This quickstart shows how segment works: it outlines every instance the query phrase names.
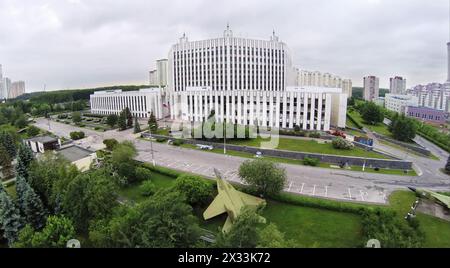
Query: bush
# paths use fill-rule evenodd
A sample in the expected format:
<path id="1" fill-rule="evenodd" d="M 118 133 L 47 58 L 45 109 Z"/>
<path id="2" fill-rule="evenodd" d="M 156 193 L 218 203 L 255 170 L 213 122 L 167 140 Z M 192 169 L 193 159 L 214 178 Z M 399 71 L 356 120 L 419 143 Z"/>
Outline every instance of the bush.
<path id="1" fill-rule="evenodd" d="M 104 141 L 103 139 L 103 144 L 105 144 L 107 150 L 111 151 L 115 149 L 114 148 L 120 143 L 115 139 L 105 139 Z"/>
<path id="2" fill-rule="evenodd" d="M 320 160 L 316 158 L 312 158 L 306 157 L 303 159 L 303 164 L 307 166 L 318 166 L 320 162 Z"/>
<path id="3" fill-rule="evenodd" d="M 28 137 L 32 137 L 36 136 L 40 133 L 40 129 L 34 126 L 29 126 L 27 130 L 27 133 Z"/>
<path id="4" fill-rule="evenodd" d="M 320 138 L 321 136 L 322 135 L 318 132 L 313 132 L 309 134 L 309 137 L 314 138 Z"/>
<path id="5" fill-rule="evenodd" d="M 139 181 L 145 181 L 150 179 L 152 175 L 151 171 L 145 168 L 141 167 L 137 167 L 135 172 L 136 176 L 136 180 Z"/>
<path id="6" fill-rule="evenodd" d="M 85 133 L 81 131 L 77 132 L 76 130 L 75 132 L 71 132 L 70 135 L 70 136 L 72 140 L 76 140 L 83 139 L 85 137 Z"/>
<path id="7" fill-rule="evenodd" d="M 161 143 L 165 142 L 168 140 L 165 138 L 158 138 L 157 137 L 156 142 Z"/>
<path id="8" fill-rule="evenodd" d="M 185 174 L 178 177 L 175 182 L 175 189 L 181 193 L 184 194 L 188 203 L 194 206 L 207 204 L 212 197 L 213 189 L 210 184 L 205 181 L 202 177 L 195 176 L 193 175 Z"/>
<path id="9" fill-rule="evenodd" d="M 172 144 L 175 146 L 179 146 L 185 143 L 184 142 L 184 141 L 179 139 L 175 139 L 177 140 L 174 140 Z"/>
<path id="10" fill-rule="evenodd" d="M 350 150 L 354 148 L 354 146 L 351 142 L 340 137 L 336 138 L 332 141 L 333 148 L 343 150 Z"/>
<path id="11" fill-rule="evenodd" d="M 139 190 L 141 195 L 146 197 L 151 196 L 156 193 L 157 189 L 155 185 L 150 180 L 146 180 L 139 186 Z"/>

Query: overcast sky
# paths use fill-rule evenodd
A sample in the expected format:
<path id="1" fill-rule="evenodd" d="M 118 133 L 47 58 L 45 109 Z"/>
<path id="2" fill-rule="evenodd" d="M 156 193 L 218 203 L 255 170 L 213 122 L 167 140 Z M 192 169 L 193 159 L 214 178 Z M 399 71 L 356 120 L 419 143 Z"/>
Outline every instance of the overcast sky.
<path id="1" fill-rule="evenodd" d="M 191 41 L 221 36 L 228 21 L 236 36 L 268 39 L 274 29 L 279 37 L 290 47 L 294 64 L 302 69 L 328 72 L 352 79 L 355 86 L 360 86 L 364 75 L 379 75 L 381 87 L 388 87 L 388 78 L 397 75 L 405 76 L 408 80 L 408 87 L 418 83 L 445 82 L 447 70 L 447 58 L 446 43 L 449 39 L 449 17 L 448 0 L 275 0 L 159 0 L 56 0 L 52 1 L 30 0 L 0 0 L 0 64 L 3 64 L 4 74 L 14 80 L 26 80 L 28 91 L 41 91 L 46 83 L 48 90 L 123 84 L 148 84 L 148 70 L 155 68 L 155 59 L 166 58 L 171 45 L 185 32 Z"/>

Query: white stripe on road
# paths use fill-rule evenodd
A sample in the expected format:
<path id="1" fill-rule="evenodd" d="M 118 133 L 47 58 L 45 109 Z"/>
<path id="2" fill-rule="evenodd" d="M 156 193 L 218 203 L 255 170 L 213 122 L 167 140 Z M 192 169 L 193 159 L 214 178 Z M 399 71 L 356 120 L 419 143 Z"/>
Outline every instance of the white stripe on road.
<path id="1" fill-rule="evenodd" d="M 315 186 L 314 184 L 313 191 L 312 195 L 315 196 L 316 188 L 316 184 Z"/>
<path id="2" fill-rule="evenodd" d="M 352 199 L 351 191 L 349 187 L 348 189 L 349 199 Z"/>
<path id="3" fill-rule="evenodd" d="M 290 183 L 287 191 L 290 192 L 293 182 L 291 181 Z"/>
<path id="4" fill-rule="evenodd" d="M 305 183 L 302 183 L 302 185 L 300 193 L 303 193 L 303 191 Z"/>
<path id="5" fill-rule="evenodd" d="M 325 186 L 325 197 L 328 197 L 328 186 Z"/>
<path id="6" fill-rule="evenodd" d="M 363 192 L 364 191 L 360 190 L 361 200 L 364 201 L 365 201 L 363 194 Z"/>

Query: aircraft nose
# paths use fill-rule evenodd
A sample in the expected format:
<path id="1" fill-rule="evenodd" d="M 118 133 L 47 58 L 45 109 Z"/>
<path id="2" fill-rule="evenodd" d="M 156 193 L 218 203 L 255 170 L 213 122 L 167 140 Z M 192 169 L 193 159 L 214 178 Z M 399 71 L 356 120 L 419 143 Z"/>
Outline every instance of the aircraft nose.
<path id="1" fill-rule="evenodd" d="M 408 187 L 411 191 L 416 192 L 416 188 L 412 187 Z"/>

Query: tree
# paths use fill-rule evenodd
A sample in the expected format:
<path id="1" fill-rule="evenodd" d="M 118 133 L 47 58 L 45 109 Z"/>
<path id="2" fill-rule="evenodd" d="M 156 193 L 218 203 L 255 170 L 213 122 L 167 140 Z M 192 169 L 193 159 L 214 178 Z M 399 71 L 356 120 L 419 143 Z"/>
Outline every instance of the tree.
<path id="1" fill-rule="evenodd" d="M 333 139 L 332 143 L 333 147 L 333 148 L 343 150 L 350 150 L 354 148 L 354 146 L 352 142 L 346 140 L 341 137 L 340 137 Z"/>
<path id="2" fill-rule="evenodd" d="M 107 139 L 103 140 L 103 144 L 105 144 L 106 148 L 106 149 L 111 151 L 115 149 L 114 148 L 120 143 L 115 139 Z"/>
<path id="3" fill-rule="evenodd" d="M 118 123 L 118 116 L 115 114 L 111 114 L 107 116 L 106 123 L 108 125 L 112 128 Z"/>
<path id="4" fill-rule="evenodd" d="M 448 174 L 450 174 L 450 154 L 445 167 L 445 172 Z"/>
<path id="5" fill-rule="evenodd" d="M 364 121 L 369 124 L 374 125 L 379 124 L 377 123 L 382 123 L 384 119 L 384 115 L 383 111 L 381 107 L 372 102 L 366 102 L 360 109 L 361 115 Z"/>
<path id="6" fill-rule="evenodd" d="M 127 124 L 127 128 L 129 128 L 133 127 L 133 118 L 129 108 L 127 106 L 125 109 L 126 120 Z"/>
<path id="7" fill-rule="evenodd" d="M 22 227 L 22 218 L 20 217 L 20 213 L 15 204 L 9 195 L 4 190 L 0 190 L 0 228 L 3 232 L 3 236 L 7 239 L 9 244 L 11 245 L 16 241 L 19 232 Z"/>
<path id="8" fill-rule="evenodd" d="M 46 218 L 46 212 L 42 202 L 39 197 L 34 191 L 23 177 L 19 175 L 16 179 L 16 184 L 17 198 L 20 211 L 24 218 L 26 223 L 31 225 L 34 229 L 40 229 L 44 226 Z"/>
<path id="9" fill-rule="evenodd" d="M 132 182 L 136 180 L 135 168 L 134 157 L 136 157 L 137 153 L 135 146 L 129 141 L 126 141 L 116 146 L 111 155 L 111 161 L 112 167 L 116 170 L 119 175 L 128 179 L 128 182 Z"/>
<path id="10" fill-rule="evenodd" d="M 21 176 L 27 180 L 28 178 L 28 170 L 31 164 L 34 159 L 33 153 L 30 148 L 22 143 L 20 143 L 19 146 L 16 161 L 17 159 L 16 167 L 15 165 L 16 174 L 17 176 Z"/>
<path id="11" fill-rule="evenodd" d="M 81 112 L 73 112 L 72 115 L 72 121 L 76 124 L 80 123 L 82 121 L 82 117 Z"/>
<path id="12" fill-rule="evenodd" d="M 212 198 L 213 190 L 210 184 L 203 179 L 193 175 L 185 174 L 178 177 L 175 182 L 175 189 L 179 192 L 185 195 L 186 199 L 188 203 L 194 206 L 207 204 L 208 201 Z"/>
<path id="13" fill-rule="evenodd" d="M 400 116 L 396 115 L 391 122 L 390 127 L 389 125 L 389 130 L 392 134 L 393 137 L 397 140 L 401 141 L 408 142 L 415 138 L 416 135 L 417 127 L 413 120 L 402 115 Z"/>
<path id="14" fill-rule="evenodd" d="M 16 119 L 14 123 L 15 127 L 19 128 L 17 129 L 22 129 L 26 127 L 28 125 L 28 121 L 26 117 L 23 114 L 21 115 Z"/>
<path id="15" fill-rule="evenodd" d="M 67 191 L 63 197 L 62 207 L 65 215 L 71 219 L 78 230 L 87 232 L 90 221 L 103 218 L 108 216 L 111 214 L 112 210 L 117 204 L 117 185 L 110 179 L 110 175 L 106 169 L 99 169 L 94 171 L 83 173 L 74 178 L 67 186 Z"/>
<path id="16" fill-rule="evenodd" d="M 0 134 L 0 145 L 2 145 L 6 150 L 8 154 L 10 159 L 14 159 L 16 156 L 16 143 L 15 139 L 10 132 L 4 131 L 3 130 Z"/>
<path id="17" fill-rule="evenodd" d="M 149 128 L 152 133 L 155 133 L 158 129 L 158 124 L 155 116 L 153 112 L 154 111 L 152 111 L 149 118 L 148 122 Z"/>
<path id="18" fill-rule="evenodd" d="M 0 163 L 1 171 L 3 175 L 3 178 L 10 178 L 13 174 L 11 159 L 6 149 L 1 145 L 0 146 Z"/>
<path id="19" fill-rule="evenodd" d="M 40 131 L 40 129 L 32 125 L 27 128 L 27 136 L 29 137 L 33 137 L 39 135 Z"/>
<path id="20" fill-rule="evenodd" d="M 216 246 L 223 248 L 256 248 L 258 241 L 258 233 L 257 226 L 260 222 L 260 216 L 256 213 L 248 209 L 243 208 L 244 211 L 239 215 L 228 232 L 220 232 L 217 238 Z"/>
<path id="21" fill-rule="evenodd" d="M 166 189 L 158 192 L 141 203 L 135 206 L 127 207 L 119 207 L 114 216 L 109 220 L 105 220 L 97 222 L 90 231 L 89 236 L 94 245 L 98 247 L 132 247 L 155 248 L 186 248 L 193 247 L 197 242 L 200 234 L 200 230 L 196 218 L 193 214 L 193 210 L 191 206 L 185 203 L 184 195 L 170 189 Z"/>
<path id="22" fill-rule="evenodd" d="M 72 222 L 67 218 L 63 216 L 48 216 L 45 227 L 41 231 L 37 232 L 28 224 L 20 233 L 19 238 L 17 242 L 13 244 L 13 247 L 20 248 L 65 248 L 68 241 L 76 236 L 75 229 Z"/>
<path id="23" fill-rule="evenodd" d="M 295 247 L 295 243 L 291 240 L 286 239 L 284 233 L 280 232 L 278 228 L 274 223 L 271 223 L 266 226 L 260 230 L 258 232 L 258 240 L 257 247 L 260 248 L 291 248 Z"/>
<path id="24" fill-rule="evenodd" d="M 138 121 L 137 118 L 138 117 L 135 117 L 134 124 L 134 132 L 135 134 L 141 132 L 140 126 Z"/>
<path id="25" fill-rule="evenodd" d="M 257 159 L 252 161 L 248 160 L 241 164 L 239 171 L 239 176 L 248 184 L 251 191 L 263 196 L 274 196 L 281 192 L 283 189 L 287 179 L 286 173 L 284 169 L 280 168 L 272 162 L 261 159 Z"/>
<path id="26" fill-rule="evenodd" d="M 127 128 L 127 119 L 125 110 L 123 110 L 120 114 L 118 120 L 117 124 L 118 124 L 120 130 L 126 130 Z"/>
<path id="27" fill-rule="evenodd" d="M 70 132 L 70 136 L 72 140 L 76 140 L 83 139 L 85 137 L 85 133 L 82 131 L 73 131 L 75 132 Z"/>

